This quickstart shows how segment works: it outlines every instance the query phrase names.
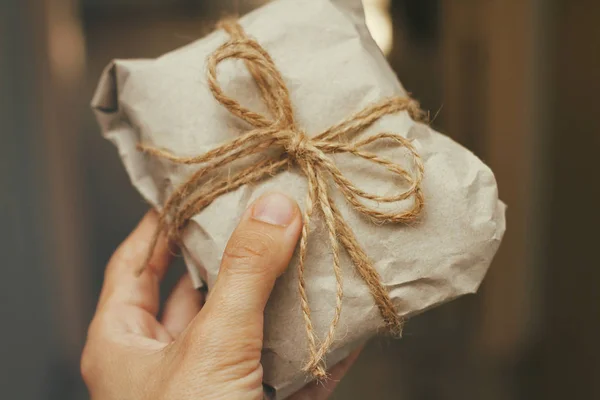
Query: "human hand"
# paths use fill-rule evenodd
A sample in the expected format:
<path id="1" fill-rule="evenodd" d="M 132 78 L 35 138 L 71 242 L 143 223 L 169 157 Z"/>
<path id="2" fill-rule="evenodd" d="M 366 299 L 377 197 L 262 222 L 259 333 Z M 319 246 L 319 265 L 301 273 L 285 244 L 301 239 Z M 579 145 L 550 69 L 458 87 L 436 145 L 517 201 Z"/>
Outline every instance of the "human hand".
<path id="1" fill-rule="evenodd" d="M 187 273 L 179 282 L 165 304 L 162 320 L 156 320 L 159 309 L 159 285 L 170 263 L 171 253 L 166 239 L 161 238 L 148 265 L 140 277 L 136 277 L 134 272 L 144 260 L 150 241 L 159 219 L 155 212 L 148 213 L 138 226 L 113 255 L 106 269 L 105 280 L 96 313 L 91 324 L 81 362 L 82 374 L 93 400 L 110 400 L 263 399 L 262 372 L 260 361 L 263 338 L 264 309 L 277 277 L 283 273 L 291 258 L 302 227 L 301 216 L 297 204 L 281 194 L 271 194 L 259 198 L 245 213 L 227 245 L 217 280 L 205 303 L 203 294 L 195 289 Z M 293 400 L 308 399 L 315 400 L 326 399 L 337 383 L 350 367 L 358 355 L 357 351 L 330 370 L 330 379 L 322 384 L 312 383 L 293 396 Z"/>

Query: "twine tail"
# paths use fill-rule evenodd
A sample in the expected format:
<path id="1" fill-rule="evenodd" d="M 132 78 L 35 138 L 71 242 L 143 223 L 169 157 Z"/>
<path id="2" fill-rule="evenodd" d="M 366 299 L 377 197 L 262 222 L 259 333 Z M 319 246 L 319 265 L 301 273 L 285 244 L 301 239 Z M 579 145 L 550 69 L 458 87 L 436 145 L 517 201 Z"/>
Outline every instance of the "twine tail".
<path id="1" fill-rule="evenodd" d="M 328 192 L 326 180 L 322 171 L 317 171 L 316 176 L 318 201 L 320 206 L 320 210 L 323 216 L 327 228 L 332 250 L 333 265 L 333 269 L 336 281 L 336 304 L 333 317 L 330 324 L 327 334 L 312 362 L 313 367 L 324 364 L 324 359 L 332 345 L 335 339 L 336 329 L 341 316 L 343 295 L 343 286 L 338 233 L 336 227 L 336 222 L 335 212 L 332 206 Z"/>
<path id="2" fill-rule="evenodd" d="M 299 251 L 299 260 L 297 268 L 298 272 L 298 285 L 300 297 L 301 307 L 306 329 L 310 360 L 304 368 L 305 372 L 310 372 L 316 379 L 325 379 L 326 373 L 322 365 L 313 361 L 317 358 L 317 342 L 311 318 L 311 313 L 306 290 L 305 275 L 305 263 L 307 250 L 310 221 L 314 208 L 314 202 L 316 187 L 314 177 L 314 172 L 310 165 L 306 165 L 307 173 L 308 193 L 306 199 L 305 210 L 303 214 L 303 223 Z"/>
<path id="3" fill-rule="evenodd" d="M 379 310 L 387 331 L 394 336 L 401 337 L 403 325 L 403 320 L 398 316 L 392 301 L 387 291 L 382 282 L 381 277 L 364 251 L 358 242 L 354 233 L 343 218 L 334 203 L 330 200 L 334 216 L 337 229 L 340 232 L 338 236 L 353 263 L 358 274 L 367 285 L 372 295 Z"/>

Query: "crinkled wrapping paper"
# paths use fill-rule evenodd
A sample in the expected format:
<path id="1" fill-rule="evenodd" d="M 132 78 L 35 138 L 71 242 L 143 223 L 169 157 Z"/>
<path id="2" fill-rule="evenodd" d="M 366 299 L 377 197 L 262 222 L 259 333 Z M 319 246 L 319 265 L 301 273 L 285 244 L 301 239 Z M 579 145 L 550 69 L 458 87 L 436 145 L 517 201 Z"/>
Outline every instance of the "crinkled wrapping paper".
<path id="1" fill-rule="evenodd" d="M 405 112 L 384 117 L 359 136 L 393 131 L 411 139 L 425 164 L 423 187 L 426 204 L 421 220 L 411 225 L 378 225 L 355 213 L 332 183 L 331 190 L 335 201 L 380 274 L 400 315 L 406 318 L 457 297 L 477 290 L 499 245 L 505 229 L 505 206 L 499 200 L 493 172 L 468 150 L 425 125 L 412 121 Z M 159 209 L 169 194 L 195 169 L 153 158 L 136 150 L 138 141 L 184 156 L 198 155 L 250 129 L 216 102 L 206 84 L 206 58 L 228 38 L 223 31 L 217 31 L 187 46 L 153 60 L 114 61 L 103 74 L 92 104 L 105 137 L 116 145 L 133 184 L 148 202 Z M 312 137 L 383 97 L 407 95 L 367 31 L 359 0 L 277 0 L 241 18 L 241 26 L 270 53 L 288 85 L 298 124 Z M 247 185 L 221 197 L 193 218 L 184 235 L 184 258 L 195 284 L 211 287 L 216 278 L 224 248 L 244 209 L 264 192 L 278 190 L 294 197 L 303 208 L 307 190 L 305 178 L 298 169 L 290 169 L 257 184 Z M 300 388 L 309 378 L 300 370 L 307 359 L 307 342 L 299 302 L 295 256 L 287 272 L 279 279 L 266 309 L 263 362 L 265 383 L 275 389 L 278 398 L 284 398 Z M 377 333 L 383 322 L 368 290 L 343 255 L 344 291 L 343 310 L 332 352 L 326 357 L 329 366 L 343 358 L 359 343 Z M 307 262 L 306 285 L 316 331 L 323 337 L 332 317 L 335 304 L 335 287 L 330 246 L 325 229 L 316 217 L 311 224 Z M 374 165 L 350 155 L 332 155 L 342 172 L 364 191 L 380 194 L 396 193 L 404 184 Z M 225 92 L 252 109 L 265 111 L 257 87 L 241 61 L 222 63 L 218 78 Z M 409 156 L 401 148 L 387 144 L 368 149 L 410 168 Z M 393 205 L 401 210 L 407 203 Z"/>

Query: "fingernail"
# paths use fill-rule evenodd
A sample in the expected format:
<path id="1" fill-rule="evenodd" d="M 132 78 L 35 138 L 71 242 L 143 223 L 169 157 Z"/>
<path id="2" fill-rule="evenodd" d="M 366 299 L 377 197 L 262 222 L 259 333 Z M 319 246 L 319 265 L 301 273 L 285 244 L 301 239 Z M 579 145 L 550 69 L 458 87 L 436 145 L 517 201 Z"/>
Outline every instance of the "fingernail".
<path id="1" fill-rule="evenodd" d="M 286 226 L 292 222 L 296 211 L 296 207 L 293 200 L 284 195 L 277 193 L 270 193 L 260 198 L 254 206 L 252 215 L 254 219 L 273 225 Z"/>

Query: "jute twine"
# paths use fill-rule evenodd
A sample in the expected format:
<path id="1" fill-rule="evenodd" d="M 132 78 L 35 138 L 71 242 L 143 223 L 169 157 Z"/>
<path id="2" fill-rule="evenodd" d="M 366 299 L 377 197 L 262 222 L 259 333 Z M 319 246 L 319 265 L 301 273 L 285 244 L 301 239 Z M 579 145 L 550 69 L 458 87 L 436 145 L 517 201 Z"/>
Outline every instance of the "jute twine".
<path id="1" fill-rule="evenodd" d="M 243 186 L 274 175 L 295 164 L 306 176 L 308 188 L 303 215 L 303 225 L 299 247 L 298 288 L 308 341 L 309 359 L 304 369 L 318 379 L 326 378 L 324 359 L 333 342 L 342 307 L 343 292 L 340 247 L 347 252 L 358 274 L 368 286 L 388 331 L 397 335 L 401 335 L 402 323 L 376 269 L 359 244 L 352 230 L 341 215 L 329 192 L 328 183 L 331 179 L 357 212 L 379 223 L 408 223 L 416 220 L 424 206 L 421 184 L 424 171 L 422 160 L 409 140 L 396 133 L 381 133 L 348 143 L 347 139 L 358 134 L 385 115 L 407 111 L 414 120 L 421 120 L 424 116 L 417 103 L 410 98 L 390 97 L 368 107 L 313 137 L 308 137 L 296 123 L 288 90 L 270 55 L 254 40 L 248 37 L 235 19 L 219 23 L 231 38 L 208 57 L 208 84 L 215 99 L 231 113 L 249 124 L 253 128 L 239 137 L 199 156 L 181 157 L 164 150 L 140 144 L 138 148 L 147 154 L 179 164 L 201 166 L 198 170 L 172 193 L 165 203 L 160 216 L 160 222 L 148 254 L 148 261 L 162 231 L 172 241 L 179 242 L 188 221 L 220 196 Z M 320 212 L 327 229 L 332 250 L 333 270 L 336 281 L 336 302 L 335 311 L 325 338 L 321 342 L 316 336 L 311 319 L 311 311 L 306 291 L 305 268 L 310 221 L 316 208 Z M 348 153 L 382 166 L 408 183 L 409 189 L 395 195 L 381 196 L 363 191 L 346 178 L 327 154 Z M 224 93 L 217 79 L 217 65 L 227 59 L 242 59 L 257 85 L 271 117 L 249 110 Z M 411 156 L 413 165 L 410 172 L 393 162 L 362 149 L 366 146 L 379 140 L 388 140 L 405 149 Z M 209 173 L 240 159 L 257 153 L 265 153 L 264 159 L 231 175 L 224 174 L 207 179 Z M 363 204 L 365 200 L 383 203 L 396 202 L 410 198 L 412 202 L 410 208 L 401 212 L 388 212 L 375 209 Z M 280 157 L 269 157 L 266 150 L 280 149 Z M 148 262 L 137 272 L 142 272 Z"/>

